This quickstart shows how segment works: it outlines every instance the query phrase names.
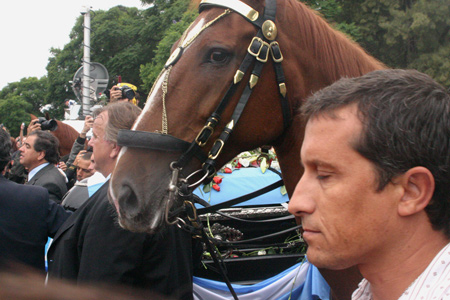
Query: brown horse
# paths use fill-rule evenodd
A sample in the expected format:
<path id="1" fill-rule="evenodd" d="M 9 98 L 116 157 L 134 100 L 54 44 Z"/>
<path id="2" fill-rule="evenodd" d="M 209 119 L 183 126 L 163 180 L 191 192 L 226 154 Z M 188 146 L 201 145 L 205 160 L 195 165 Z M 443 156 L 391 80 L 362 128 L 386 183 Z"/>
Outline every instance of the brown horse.
<path id="1" fill-rule="evenodd" d="M 77 138 L 79 134 L 73 127 L 58 120 L 55 120 L 57 124 L 57 129 L 51 132 L 54 136 L 58 138 L 59 142 L 59 151 L 61 157 L 70 154 L 73 144 Z M 36 115 L 30 114 L 31 120 L 37 119 Z M 47 114 L 45 119 L 49 120 L 49 116 Z"/>
<path id="2" fill-rule="evenodd" d="M 383 64 L 367 54 L 362 48 L 341 33 L 333 29 L 315 12 L 297 0 L 278 0 L 276 4 L 276 18 L 262 38 L 271 48 L 268 61 L 260 73 L 256 72 L 259 78 L 255 86 L 255 77 L 247 74 L 242 78 L 237 70 L 248 52 L 254 52 L 251 45 L 259 28 L 248 20 L 263 15 L 264 8 L 270 1 L 255 0 L 231 1 L 208 0 L 203 4 L 201 12 L 183 37 L 173 49 L 174 53 L 152 89 L 143 112 L 133 127 L 134 131 L 162 132 L 165 137 L 172 136 L 187 142 L 194 141 L 201 130 L 211 132 L 210 123 L 205 124 L 231 85 L 236 90 L 223 110 L 211 138 L 200 147 L 206 155 L 226 126 L 232 133 L 226 143 L 219 142 L 219 151 L 212 153 L 216 167 L 220 167 L 241 152 L 265 145 L 271 145 L 276 149 L 287 192 L 291 195 L 303 172 L 299 155 L 303 137 L 304 125 L 298 116 L 285 124 L 289 114 L 294 115 L 307 96 L 343 77 L 356 77 L 373 70 L 384 68 Z M 157 147 L 152 150 L 124 146 L 111 180 L 110 195 L 119 212 L 121 226 L 132 230 L 154 232 L 164 223 L 170 205 L 174 203 L 172 199 L 175 169 L 183 179 L 202 167 L 202 162 L 194 158 L 185 163 L 182 168 L 170 163 L 179 160 L 180 153 Z M 338 299 L 349 299 L 360 277 L 354 269 L 347 272 L 323 272 Z M 248 90 L 246 86 L 250 80 L 251 94 L 238 122 L 230 124 L 240 96 Z M 288 114 L 282 104 L 284 96 L 284 83 L 287 91 L 288 105 Z M 196 180 L 203 175 L 194 175 L 189 180 L 194 188 Z M 281 60 L 284 77 L 276 70 Z M 282 54 L 278 54 L 277 45 L 272 43 L 274 35 Z M 160 138 L 150 139 L 149 144 Z"/>

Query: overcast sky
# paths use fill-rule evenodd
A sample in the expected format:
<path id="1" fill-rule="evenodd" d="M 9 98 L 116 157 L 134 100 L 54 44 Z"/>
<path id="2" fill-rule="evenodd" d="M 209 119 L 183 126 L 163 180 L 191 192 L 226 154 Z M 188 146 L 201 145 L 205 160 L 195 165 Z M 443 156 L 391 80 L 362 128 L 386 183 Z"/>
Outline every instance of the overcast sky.
<path id="1" fill-rule="evenodd" d="M 140 0 L 24 0 L 2 1 L 2 14 L 0 18 L 1 38 L 1 47 L 0 51 L 1 57 L 0 90 L 9 83 L 18 81 L 25 77 L 41 77 L 46 75 L 46 66 L 50 55 L 49 51 L 51 47 L 62 49 L 65 44 L 69 42 L 69 34 L 84 6 L 92 7 L 92 10 L 107 10 L 112 7 L 120 5 L 142 9 L 148 6 L 143 7 Z"/>

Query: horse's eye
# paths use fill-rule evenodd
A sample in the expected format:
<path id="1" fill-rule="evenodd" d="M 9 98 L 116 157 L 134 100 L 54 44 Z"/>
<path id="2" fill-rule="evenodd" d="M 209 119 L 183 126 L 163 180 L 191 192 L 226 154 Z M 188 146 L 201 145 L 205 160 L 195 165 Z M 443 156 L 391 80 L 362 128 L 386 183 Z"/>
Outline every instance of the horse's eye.
<path id="1" fill-rule="evenodd" d="M 220 50 L 216 50 L 212 52 L 211 51 L 210 60 L 211 62 L 216 63 L 223 63 L 227 61 L 228 55 L 226 52 Z"/>

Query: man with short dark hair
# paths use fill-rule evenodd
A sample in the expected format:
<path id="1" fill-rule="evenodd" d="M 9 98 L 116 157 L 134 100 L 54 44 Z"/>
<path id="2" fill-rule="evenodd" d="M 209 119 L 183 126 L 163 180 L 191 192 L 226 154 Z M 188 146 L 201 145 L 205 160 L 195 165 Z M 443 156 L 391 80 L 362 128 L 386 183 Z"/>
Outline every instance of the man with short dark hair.
<path id="1" fill-rule="evenodd" d="M 44 187 L 48 190 L 51 200 L 52 200 L 59 204 L 67 191 L 66 180 L 65 176 L 55 166 L 59 160 L 59 143 L 56 137 L 46 131 L 36 130 L 31 132 L 20 149 L 20 162 L 28 171 L 28 181 L 24 184 L 31 185 L 36 185 Z"/>
<path id="2" fill-rule="evenodd" d="M 88 199 L 90 195 L 89 186 L 95 182 L 96 184 L 100 179 L 103 183 L 105 180 L 104 176 L 99 173 L 95 171 L 94 165 L 91 161 L 92 156 L 92 151 L 81 150 L 78 154 L 74 162 L 77 172 L 77 180 L 74 185 L 64 196 L 61 204 L 66 210 L 75 211 Z"/>
<path id="3" fill-rule="evenodd" d="M 70 214 L 53 201 L 49 200 L 49 196 L 48 192 L 45 188 L 38 186 L 27 186 L 7 180 L 1 173 L 9 161 L 10 157 L 11 142 L 8 134 L 4 130 L 0 129 L 0 260 L 5 261 L 14 261 L 23 263 L 33 267 L 43 272 L 45 271 L 44 251 L 49 236 L 53 237 L 58 229 Z"/>
<path id="4" fill-rule="evenodd" d="M 95 171 L 95 169 L 91 165 L 91 161 L 92 151 L 89 151 L 83 150 L 78 153 L 76 160 L 75 158 L 74 164 L 76 167 L 77 181 L 80 181 L 89 177 L 93 175 Z"/>
<path id="5" fill-rule="evenodd" d="M 416 299 L 450 299 L 450 96 L 446 90 L 426 75 L 412 70 L 382 70 L 369 73 L 359 78 L 344 78 L 311 96 L 303 106 L 303 113 L 307 120 L 304 140 L 301 151 L 301 161 L 305 170 L 289 203 L 289 210 L 303 226 L 303 237 L 308 245 L 307 256 L 309 261 L 318 267 L 337 270 L 357 266 L 364 278 L 352 296 L 353 300 Z"/>

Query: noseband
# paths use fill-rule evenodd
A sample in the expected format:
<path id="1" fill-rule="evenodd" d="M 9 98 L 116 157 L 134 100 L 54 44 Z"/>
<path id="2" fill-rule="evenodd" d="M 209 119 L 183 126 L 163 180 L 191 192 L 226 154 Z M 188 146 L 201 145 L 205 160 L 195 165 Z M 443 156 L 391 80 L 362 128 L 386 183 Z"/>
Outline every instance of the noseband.
<path id="1" fill-rule="evenodd" d="M 268 60 L 270 55 L 272 59 L 278 84 L 283 116 L 283 123 L 285 130 L 291 123 L 291 114 L 287 96 L 284 73 L 281 64 L 283 57 L 279 45 L 275 40 L 277 36 L 277 28 L 274 22 L 276 13 L 276 0 L 266 0 L 265 8 L 263 15 L 246 4 L 237 0 L 203 0 L 199 6 L 199 11 L 211 7 L 222 7 L 226 9 L 224 13 L 204 26 L 194 37 L 185 42 L 183 38 L 180 46 L 172 54 L 166 63 L 163 71 L 167 71 L 166 80 L 171 69 L 181 57 L 186 47 L 206 28 L 233 11 L 241 15 L 248 21 L 258 28 L 258 32 L 252 40 L 245 57 L 235 74 L 233 81 L 216 109 L 207 120 L 205 125 L 194 140 L 190 143 L 167 134 L 167 127 L 165 111 L 165 97 L 167 90 L 167 80 L 163 84 L 163 133 L 146 132 L 133 130 L 120 130 L 118 136 L 118 145 L 123 146 L 182 153 L 178 160 L 171 163 L 172 177 L 169 187 L 169 199 L 168 208 L 178 194 L 185 195 L 192 192 L 192 188 L 203 182 L 208 182 L 216 172 L 216 161 L 239 119 L 260 76 L 264 65 Z M 221 116 L 249 68 L 253 64 L 249 81 L 244 90 L 235 108 L 231 118 L 207 155 L 201 150 L 207 143 L 221 119 Z M 202 168 L 183 179 L 179 178 L 180 171 L 190 162 L 194 156 L 202 163 Z M 189 179 L 198 173 L 201 179 L 194 183 L 189 184 Z M 167 216 L 166 221 L 170 223 Z"/>

